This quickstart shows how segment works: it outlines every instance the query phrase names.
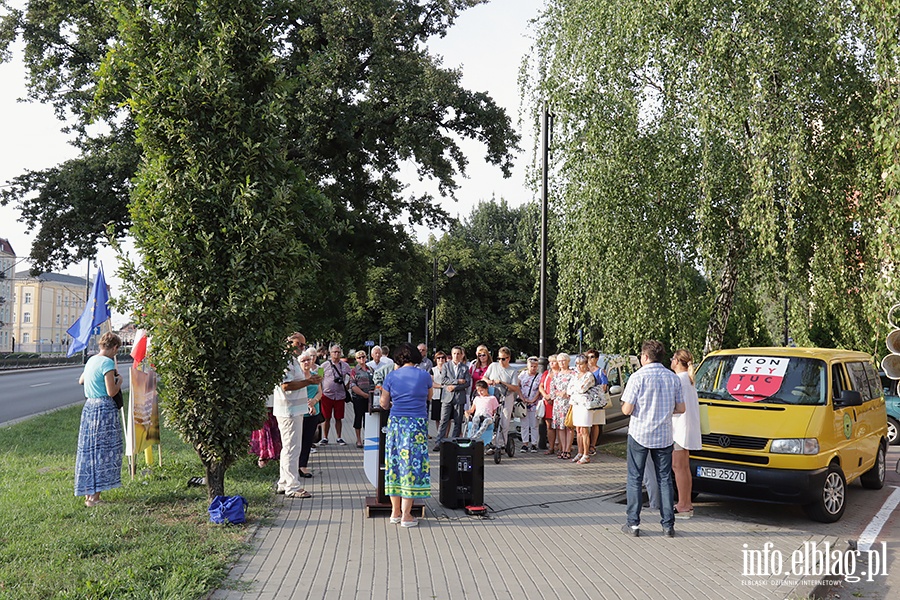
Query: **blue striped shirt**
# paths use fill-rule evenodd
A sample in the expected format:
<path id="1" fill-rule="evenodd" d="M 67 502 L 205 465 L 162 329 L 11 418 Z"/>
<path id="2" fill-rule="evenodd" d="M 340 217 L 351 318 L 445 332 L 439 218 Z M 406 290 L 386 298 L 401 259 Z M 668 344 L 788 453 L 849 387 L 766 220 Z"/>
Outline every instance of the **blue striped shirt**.
<path id="1" fill-rule="evenodd" d="M 634 405 L 628 428 L 628 434 L 639 444 L 647 448 L 664 448 L 673 444 L 672 416 L 677 404 L 684 404 L 682 385 L 677 375 L 660 363 L 648 363 L 630 376 L 620 401 Z"/>

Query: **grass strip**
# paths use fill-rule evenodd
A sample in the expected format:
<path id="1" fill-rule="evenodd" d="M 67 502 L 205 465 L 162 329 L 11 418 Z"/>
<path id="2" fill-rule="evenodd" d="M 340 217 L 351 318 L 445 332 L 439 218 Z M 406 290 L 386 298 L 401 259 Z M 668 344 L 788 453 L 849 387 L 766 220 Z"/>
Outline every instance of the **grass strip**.
<path id="1" fill-rule="evenodd" d="M 74 497 L 74 468 L 81 409 L 80 405 L 42 416 L 0 430 L 0 599 L 191 599 L 204 597 L 222 582 L 230 565 L 247 546 L 249 527 L 271 515 L 272 483 L 278 477 L 276 460 L 263 469 L 257 468 L 254 455 L 241 459 L 226 472 L 226 494 L 240 494 L 249 501 L 246 526 L 220 526 L 208 522 L 206 488 L 187 488 L 187 478 L 206 474 L 196 454 L 176 433 L 162 426 L 162 465 L 147 466 L 139 455 L 137 473 L 133 482 L 124 463 L 121 488 L 102 492 L 103 503 L 88 510 L 80 497 Z"/>

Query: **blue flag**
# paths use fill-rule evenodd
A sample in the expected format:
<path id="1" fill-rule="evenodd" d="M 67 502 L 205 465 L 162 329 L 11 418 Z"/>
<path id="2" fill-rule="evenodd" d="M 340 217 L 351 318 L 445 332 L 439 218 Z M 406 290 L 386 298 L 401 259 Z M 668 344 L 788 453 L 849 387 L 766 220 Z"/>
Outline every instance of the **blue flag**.
<path id="1" fill-rule="evenodd" d="M 67 356 L 71 356 L 87 347 L 90 338 L 93 332 L 94 328 L 108 320 L 111 316 L 108 305 L 109 296 L 101 264 L 92 289 L 88 298 L 84 311 L 79 319 L 67 331 L 68 335 L 74 338 L 68 349 Z"/>

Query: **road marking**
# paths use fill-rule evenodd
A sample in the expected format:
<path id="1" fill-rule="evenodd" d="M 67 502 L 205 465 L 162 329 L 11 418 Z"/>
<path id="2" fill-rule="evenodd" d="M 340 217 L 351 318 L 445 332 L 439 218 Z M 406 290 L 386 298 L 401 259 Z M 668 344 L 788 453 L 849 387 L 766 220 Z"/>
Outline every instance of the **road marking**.
<path id="1" fill-rule="evenodd" d="M 46 382 L 44 383 L 34 384 L 30 386 L 32 388 L 45 386 L 50 385 L 50 382 Z"/>
<path id="2" fill-rule="evenodd" d="M 900 488 L 894 486 L 894 491 L 888 498 L 880 510 L 870 522 L 859 538 L 857 545 L 858 551 L 867 552 L 871 548 L 881 530 L 893 511 L 900 502 Z"/>

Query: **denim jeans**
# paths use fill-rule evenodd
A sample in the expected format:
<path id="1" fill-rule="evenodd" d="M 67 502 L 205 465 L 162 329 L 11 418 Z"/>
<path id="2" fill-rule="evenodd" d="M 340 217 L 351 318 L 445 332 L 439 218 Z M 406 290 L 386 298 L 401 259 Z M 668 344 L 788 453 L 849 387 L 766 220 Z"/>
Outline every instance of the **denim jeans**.
<path id="1" fill-rule="evenodd" d="M 661 524 L 663 528 L 672 528 L 674 524 L 674 495 L 672 477 L 672 445 L 662 448 L 647 448 L 639 444 L 629 434 L 627 441 L 627 522 L 628 526 L 640 526 L 640 515 L 642 507 L 642 482 L 648 455 L 652 457 L 655 468 L 660 497 L 660 506 Z"/>

